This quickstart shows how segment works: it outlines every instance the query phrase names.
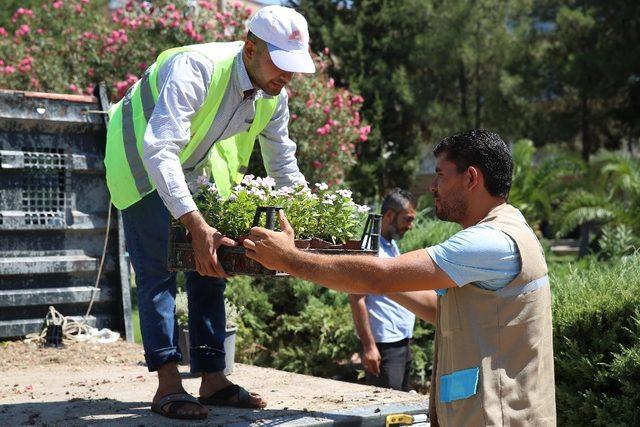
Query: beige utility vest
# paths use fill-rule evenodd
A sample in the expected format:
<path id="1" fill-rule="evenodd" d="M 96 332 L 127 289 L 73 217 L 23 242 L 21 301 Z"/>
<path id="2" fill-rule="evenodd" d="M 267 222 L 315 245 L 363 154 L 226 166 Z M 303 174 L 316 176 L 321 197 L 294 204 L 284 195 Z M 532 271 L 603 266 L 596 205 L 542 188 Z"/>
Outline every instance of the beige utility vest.
<path id="1" fill-rule="evenodd" d="M 450 289 L 438 298 L 436 340 L 430 403 L 432 426 L 454 427 L 467 426 L 551 426 L 556 424 L 553 348 L 552 342 L 551 299 L 546 264 L 542 247 L 527 223 L 522 220 L 518 210 L 506 203 L 492 209 L 480 223 L 487 223 L 502 231 L 514 240 L 521 256 L 521 270 L 518 276 L 504 288 L 498 291 L 485 290 L 471 284 Z"/>

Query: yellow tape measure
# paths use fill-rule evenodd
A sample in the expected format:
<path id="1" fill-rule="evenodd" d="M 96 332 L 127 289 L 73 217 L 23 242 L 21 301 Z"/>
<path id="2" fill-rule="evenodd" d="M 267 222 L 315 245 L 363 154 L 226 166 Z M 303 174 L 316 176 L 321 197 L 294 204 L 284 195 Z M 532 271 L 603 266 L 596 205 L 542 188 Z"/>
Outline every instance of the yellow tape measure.
<path id="1" fill-rule="evenodd" d="M 425 414 L 410 415 L 406 414 L 394 414 L 386 416 L 386 427 L 389 427 L 401 425 L 411 425 L 415 423 L 423 423 L 427 421 L 427 415 Z"/>

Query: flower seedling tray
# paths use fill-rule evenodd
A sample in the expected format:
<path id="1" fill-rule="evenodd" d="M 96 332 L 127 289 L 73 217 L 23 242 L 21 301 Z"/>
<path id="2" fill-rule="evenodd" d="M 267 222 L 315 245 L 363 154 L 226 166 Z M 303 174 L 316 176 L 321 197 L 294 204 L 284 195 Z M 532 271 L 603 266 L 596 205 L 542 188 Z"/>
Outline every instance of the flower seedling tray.
<path id="1" fill-rule="evenodd" d="M 317 238 L 295 241 L 296 247 L 302 250 L 317 253 L 331 255 L 370 255 L 374 256 L 378 254 L 380 226 L 380 215 L 369 214 L 361 240 L 352 240 L 340 245 L 335 245 Z M 273 276 L 287 276 L 286 273 L 270 270 L 245 255 L 246 249 L 242 246 L 231 247 L 221 246 L 217 252 L 218 259 L 226 273 L 230 275 Z M 178 223 L 172 223 L 170 227 L 168 258 L 167 262 L 169 271 L 195 271 L 195 258 L 190 239 L 184 227 Z M 254 224 L 258 224 L 261 213 L 267 212 L 267 228 L 274 229 L 274 212 L 280 208 L 264 207 L 258 207 Z"/>

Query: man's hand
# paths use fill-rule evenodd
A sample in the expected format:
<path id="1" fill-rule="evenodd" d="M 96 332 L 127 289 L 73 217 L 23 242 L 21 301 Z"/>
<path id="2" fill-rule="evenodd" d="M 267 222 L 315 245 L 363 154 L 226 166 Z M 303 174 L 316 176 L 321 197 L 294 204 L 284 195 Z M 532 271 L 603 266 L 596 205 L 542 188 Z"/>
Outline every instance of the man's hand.
<path id="1" fill-rule="evenodd" d="M 379 376 L 380 372 L 381 356 L 375 344 L 363 349 L 363 363 L 365 370 L 375 376 Z"/>
<path id="2" fill-rule="evenodd" d="M 228 277 L 218 260 L 216 251 L 221 245 L 230 246 L 236 246 L 237 243 L 233 240 L 224 236 L 214 228 L 208 225 L 198 211 L 192 211 L 180 217 L 180 221 L 185 225 L 191 234 L 192 246 L 194 250 L 196 269 L 199 274 L 208 276 L 221 277 Z"/>
<path id="3" fill-rule="evenodd" d="M 292 254 L 297 250 L 294 243 L 294 231 L 282 210 L 277 212 L 279 213 L 280 227 L 283 232 L 277 232 L 260 227 L 253 227 L 248 238 L 243 241 L 243 246 L 247 249 L 246 253 L 247 257 L 257 261 L 268 269 L 282 271 L 286 271 L 288 262 Z"/>

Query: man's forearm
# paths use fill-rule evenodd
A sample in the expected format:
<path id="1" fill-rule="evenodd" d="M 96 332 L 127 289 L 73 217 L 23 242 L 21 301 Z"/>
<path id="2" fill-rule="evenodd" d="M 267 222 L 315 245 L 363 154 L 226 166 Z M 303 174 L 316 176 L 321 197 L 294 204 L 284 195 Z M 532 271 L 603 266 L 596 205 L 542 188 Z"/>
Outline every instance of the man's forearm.
<path id="1" fill-rule="evenodd" d="M 437 308 L 437 296 L 434 291 L 427 291 L 405 292 L 386 295 L 412 312 L 421 319 L 433 324 L 436 324 Z"/>
<path id="2" fill-rule="evenodd" d="M 198 210 L 194 210 L 182 215 L 179 219 L 184 226 L 192 233 L 197 229 L 201 228 L 207 225 L 207 224 L 200 212 Z"/>
<path id="3" fill-rule="evenodd" d="M 373 279 L 377 272 L 383 271 L 384 267 L 380 265 L 378 257 L 342 255 L 322 255 L 296 250 L 289 254 L 286 271 L 296 277 L 310 281 L 338 291 L 360 294 L 373 294 L 378 293 L 371 283 L 377 283 Z"/>
<path id="4" fill-rule="evenodd" d="M 456 286 L 449 277 L 439 269 L 435 265 L 423 250 L 415 251 L 393 258 L 382 258 L 371 256 L 345 255 L 323 255 L 297 250 L 287 251 L 284 270 L 292 275 L 324 286 L 339 291 L 357 294 L 386 294 L 398 292 L 445 288 Z"/>
<path id="5" fill-rule="evenodd" d="M 371 331 L 368 312 L 366 307 L 365 296 L 363 295 L 350 295 L 349 297 L 354 321 L 354 325 L 364 349 L 366 349 L 375 346 L 375 341 Z"/>

